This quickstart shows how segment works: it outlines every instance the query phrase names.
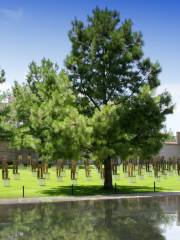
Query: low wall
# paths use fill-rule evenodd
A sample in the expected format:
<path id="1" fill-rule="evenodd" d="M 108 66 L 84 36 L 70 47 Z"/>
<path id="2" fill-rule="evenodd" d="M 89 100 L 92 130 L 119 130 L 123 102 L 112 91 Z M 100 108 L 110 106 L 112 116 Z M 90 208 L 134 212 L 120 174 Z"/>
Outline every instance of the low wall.
<path id="1" fill-rule="evenodd" d="M 17 150 L 11 147 L 9 142 L 7 141 L 0 141 L 0 160 L 1 162 L 3 158 L 7 159 L 8 162 L 12 162 L 13 160 L 17 159 L 18 155 L 20 154 L 22 155 L 22 159 L 23 163 L 29 162 L 27 160 L 28 153 L 29 154 L 31 155 L 33 159 L 37 159 L 37 154 L 31 151 L 25 149 L 21 150 Z"/>

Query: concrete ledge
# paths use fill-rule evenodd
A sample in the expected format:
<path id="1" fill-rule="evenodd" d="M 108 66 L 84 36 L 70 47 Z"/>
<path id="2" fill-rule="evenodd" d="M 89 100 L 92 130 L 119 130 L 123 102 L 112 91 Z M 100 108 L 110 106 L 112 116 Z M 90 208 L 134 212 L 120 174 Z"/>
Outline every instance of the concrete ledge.
<path id="1" fill-rule="evenodd" d="M 0 205 L 9 205 L 26 204 L 30 204 L 49 203 L 67 202 L 76 201 L 88 201 L 93 200 L 91 201 L 106 200 L 121 199 L 132 198 L 130 199 L 137 198 L 144 198 L 170 196 L 180 196 L 180 192 L 157 192 L 153 193 L 141 193 L 123 194 L 105 195 L 85 196 L 80 197 L 70 196 L 65 197 L 61 196 L 53 197 L 47 197 L 31 198 L 27 198 L 7 199 L 0 199 Z"/>

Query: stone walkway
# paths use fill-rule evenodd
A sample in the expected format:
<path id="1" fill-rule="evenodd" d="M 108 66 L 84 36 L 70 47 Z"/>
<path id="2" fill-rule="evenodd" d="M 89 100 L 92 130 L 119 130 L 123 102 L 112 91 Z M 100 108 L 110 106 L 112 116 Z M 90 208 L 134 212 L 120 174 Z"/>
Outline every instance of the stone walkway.
<path id="1" fill-rule="evenodd" d="M 156 192 L 154 193 L 143 193 L 123 194 L 105 195 L 85 196 L 79 197 L 73 196 L 69 196 L 65 197 L 61 196 L 53 197 L 47 197 L 31 198 L 27 198 L 7 199 L 0 199 L 0 205 L 21 204 L 29 204 L 48 203 L 54 203 L 72 201 L 85 201 L 94 200 L 92 201 L 105 200 L 121 199 L 130 198 L 140 198 L 151 197 L 174 196 L 180 196 L 180 192 Z"/>

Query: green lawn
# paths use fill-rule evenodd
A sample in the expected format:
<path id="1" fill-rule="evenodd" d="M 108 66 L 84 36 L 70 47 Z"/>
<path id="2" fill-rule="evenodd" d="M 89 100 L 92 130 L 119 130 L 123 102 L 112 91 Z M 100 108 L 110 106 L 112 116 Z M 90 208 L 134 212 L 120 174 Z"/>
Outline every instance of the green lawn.
<path id="1" fill-rule="evenodd" d="M 64 178 L 63 182 L 57 182 L 55 168 L 49 169 L 50 176 L 50 180 L 46 180 L 46 186 L 40 186 L 37 178 L 33 176 L 30 169 L 20 169 L 20 180 L 14 180 L 13 177 L 12 170 L 9 170 L 10 174 L 10 186 L 4 187 L 2 179 L 0 182 L 0 198 L 15 198 L 22 197 L 22 188 L 24 185 L 25 191 L 25 197 L 31 197 L 54 196 L 63 196 L 72 195 L 72 183 L 70 179 L 70 170 L 66 168 L 65 172 L 66 176 Z M 77 186 L 74 186 L 74 195 L 77 196 L 87 195 L 106 194 L 111 194 L 115 191 L 108 192 L 103 189 L 103 183 L 99 175 L 95 169 L 92 170 L 92 176 L 90 180 L 86 179 L 84 169 L 79 169 L 78 172 Z M 130 181 L 122 172 L 120 169 L 120 179 L 114 179 L 113 181 L 114 185 L 116 181 L 118 193 L 151 192 L 153 191 L 154 178 L 144 173 L 144 179 L 140 179 L 137 175 L 135 183 L 129 182 Z M 179 178 L 175 172 L 172 176 L 167 176 L 167 179 L 164 179 L 164 177 L 160 177 L 160 181 L 156 181 L 156 191 L 180 191 L 180 176 Z"/>

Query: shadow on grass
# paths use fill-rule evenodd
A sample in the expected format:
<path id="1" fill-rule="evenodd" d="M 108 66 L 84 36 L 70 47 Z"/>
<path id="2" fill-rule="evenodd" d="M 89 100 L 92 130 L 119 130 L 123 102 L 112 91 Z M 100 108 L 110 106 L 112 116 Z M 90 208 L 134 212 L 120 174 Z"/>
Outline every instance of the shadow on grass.
<path id="1" fill-rule="evenodd" d="M 117 186 L 116 191 L 114 190 L 116 189 L 109 190 L 105 189 L 101 186 L 94 185 L 86 186 L 80 185 L 82 186 L 73 186 L 73 193 L 72 190 L 72 186 L 62 186 L 54 188 L 43 190 L 42 189 L 41 193 L 47 196 L 73 196 L 71 195 L 78 196 L 85 196 L 104 195 L 109 195 L 117 193 L 118 194 L 122 194 L 139 193 L 154 192 L 154 188 L 153 187 L 141 186 Z M 156 187 L 156 192 L 159 192 L 163 190 L 163 188 L 158 187 L 157 189 Z"/>

